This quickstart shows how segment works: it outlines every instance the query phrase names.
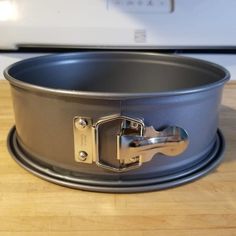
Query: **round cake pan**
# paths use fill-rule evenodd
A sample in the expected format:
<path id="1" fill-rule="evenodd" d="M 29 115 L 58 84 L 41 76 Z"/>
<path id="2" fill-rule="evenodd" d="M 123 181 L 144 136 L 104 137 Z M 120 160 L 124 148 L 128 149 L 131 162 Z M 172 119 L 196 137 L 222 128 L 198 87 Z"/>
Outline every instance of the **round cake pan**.
<path id="1" fill-rule="evenodd" d="M 188 182 L 203 175 L 217 165 L 222 158 L 224 147 L 223 137 L 218 129 L 218 118 L 223 86 L 230 77 L 228 72 L 220 66 L 209 62 L 177 56 L 150 53 L 118 52 L 86 52 L 81 53 L 57 54 L 20 61 L 10 66 L 4 71 L 4 75 L 10 82 L 15 115 L 15 128 L 9 133 L 9 149 L 17 161 L 24 167 L 39 176 L 56 183 L 71 187 L 97 191 L 116 192 L 135 192 L 166 188 Z"/>

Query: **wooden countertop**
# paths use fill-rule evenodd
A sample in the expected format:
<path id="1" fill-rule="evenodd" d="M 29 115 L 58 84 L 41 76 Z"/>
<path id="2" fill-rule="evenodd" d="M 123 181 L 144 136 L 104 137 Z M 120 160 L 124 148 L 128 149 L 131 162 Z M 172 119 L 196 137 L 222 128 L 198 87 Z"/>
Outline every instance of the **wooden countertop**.
<path id="1" fill-rule="evenodd" d="M 236 83 L 232 82 L 226 85 L 224 92 L 223 103 L 220 116 L 220 127 L 224 133 L 227 145 L 224 161 L 215 171 L 195 182 L 177 188 L 161 191 L 137 194 L 108 194 L 88 192 L 66 188 L 45 181 L 29 173 L 16 164 L 7 151 L 6 140 L 7 133 L 14 123 L 13 113 L 9 87 L 7 81 L 0 81 L 0 235 L 22 235 L 26 236 L 33 235 L 100 235 L 107 236 L 134 235 L 138 236 L 149 235 L 177 235 L 181 236 L 188 235 L 236 235 Z"/>

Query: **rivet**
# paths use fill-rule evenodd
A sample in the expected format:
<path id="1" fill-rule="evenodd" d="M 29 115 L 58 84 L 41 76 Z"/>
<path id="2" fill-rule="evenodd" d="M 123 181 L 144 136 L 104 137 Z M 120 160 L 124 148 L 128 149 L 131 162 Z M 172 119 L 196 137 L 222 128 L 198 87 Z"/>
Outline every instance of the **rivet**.
<path id="1" fill-rule="evenodd" d="M 81 161 L 85 161 L 87 158 L 88 154 L 84 151 L 80 151 L 79 154 L 79 158 Z"/>
<path id="2" fill-rule="evenodd" d="M 86 119 L 80 118 L 77 120 L 76 119 L 76 124 L 75 124 L 78 129 L 79 127 L 82 128 L 80 127 L 85 128 L 87 126 L 87 122 Z"/>
<path id="3" fill-rule="evenodd" d="M 139 128 L 139 124 L 137 122 L 133 122 L 133 120 L 130 125 L 132 127 L 130 128 L 137 129 Z"/>

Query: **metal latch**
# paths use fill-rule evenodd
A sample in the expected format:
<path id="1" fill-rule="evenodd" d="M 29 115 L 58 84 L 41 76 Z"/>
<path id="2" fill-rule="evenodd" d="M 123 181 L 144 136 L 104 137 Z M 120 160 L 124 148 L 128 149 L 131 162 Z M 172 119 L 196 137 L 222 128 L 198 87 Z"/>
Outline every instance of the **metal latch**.
<path id="1" fill-rule="evenodd" d="M 119 115 L 110 116 L 104 117 L 94 122 L 91 118 L 79 116 L 75 117 L 73 122 L 74 128 L 75 161 L 77 162 L 90 164 L 95 163 L 99 166 L 106 169 L 117 172 L 121 172 L 126 171 L 140 167 L 143 163 L 151 160 L 156 153 L 161 153 L 167 156 L 176 156 L 184 152 L 188 145 L 188 136 L 185 130 L 179 127 L 171 126 L 161 131 L 156 131 L 153 126 L 146 127 L 143 120 Z"/>

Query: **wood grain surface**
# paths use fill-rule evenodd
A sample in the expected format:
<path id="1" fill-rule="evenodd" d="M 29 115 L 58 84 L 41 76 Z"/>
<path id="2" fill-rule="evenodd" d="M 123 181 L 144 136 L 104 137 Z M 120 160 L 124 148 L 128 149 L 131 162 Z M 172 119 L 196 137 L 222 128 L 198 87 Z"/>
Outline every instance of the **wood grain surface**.
<path id="1" fill-rule="evenodd" d="M 7 81 L 0 81 L 0 235 L 20 235 L 24 236 L 35 235 L 80 235 L 84 236 L 91 235 L 115 236 L 132 235 L 142 236 L 151 235 L 177 235 L 181 236 L 188 235 L 210 235 L 219 236 L 236 235 L 236 82 L 227 84 L 224 91 L 223 102 L 220 115 L 220 127 L 224 133 L 227 145 L 224 161 L 215 171 L 195 182 L 179 187 L 167 190 L 147 193 L 133 194 L 109 194 L 88 192 L 66 188 L 42 180 L 29 173 L 16 164 L 8 153 L 6 143 L 7 133 L 14 123 L 12 105 L 9 87 Z"/>

